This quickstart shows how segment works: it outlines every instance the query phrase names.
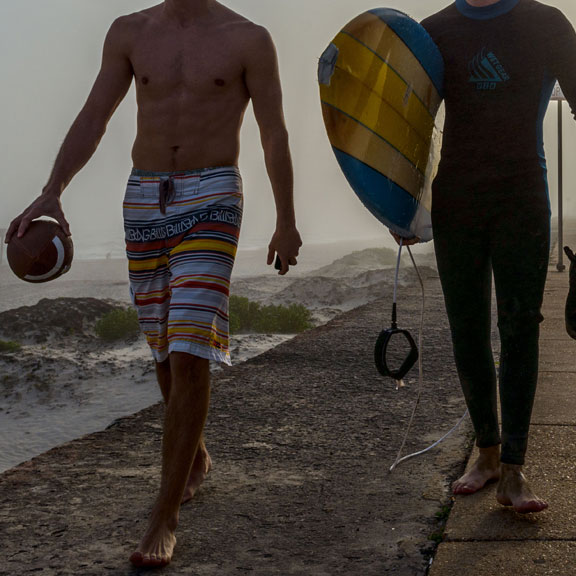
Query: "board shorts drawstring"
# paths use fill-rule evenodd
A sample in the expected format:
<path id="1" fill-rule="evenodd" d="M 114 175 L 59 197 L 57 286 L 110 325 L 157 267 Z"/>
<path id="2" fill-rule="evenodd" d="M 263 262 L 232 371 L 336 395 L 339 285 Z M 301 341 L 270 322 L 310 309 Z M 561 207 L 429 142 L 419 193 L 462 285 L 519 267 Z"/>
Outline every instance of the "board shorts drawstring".
<path id="1" fill-rule="evenodd" d="M 164 216 L 166 213 L 166 206 L 172 202 L 174 198 L 175 194 L 175 190 L 173 177 L 169 175 L 168 179 L 161 179 L 160 184 L 159 205 L 160 211 Z"/>

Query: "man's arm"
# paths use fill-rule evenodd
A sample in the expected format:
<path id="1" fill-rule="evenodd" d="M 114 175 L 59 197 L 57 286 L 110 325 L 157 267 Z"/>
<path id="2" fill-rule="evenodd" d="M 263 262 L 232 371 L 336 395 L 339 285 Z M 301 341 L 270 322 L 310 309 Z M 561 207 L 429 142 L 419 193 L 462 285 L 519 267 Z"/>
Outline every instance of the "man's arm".
<path id="1" fill-rule="evenodd" d="M 275 254 L 279 256 L 282 266 L 279 274 L 287 274 L 290 265 L 296 265 L 299 249 L 302 243 L 296 226 L 293 196 L 293 172 L 287 132 L 282 107 L 282 96 L 276 51 L 269 33 L 263 28 L 259 27 L 255 33 L 255 40 L 250 46 L 245 74 L 246 84 L 251 98 L 256 119 L 259 126 L 267 170 L 272 186 L 277 213 L 276 230 L 270 242 L 267 261 L 269 265 L 273 263 Z"/>
<path id="2" fill-rule="evenodd" d="M 71 127 L 60 149 L 49 179 L 40 196 L 21 214 L 12 222 L 7 233 L 6 242 L 16 233 L 22 237 L 32 220 L 41 216 L 49 216 L 56 219 L 61 225 L 66 233 L 70 235 L 69 225 L 64 216 L 60 200 L 61 195 L 72 179 L 84 166 L 92 156 L 105 132 L 108 122 L 116 109 L 125 96 L 131 84 L 133 73 L 126 46 L 126 36 L 125 25 L 120 18 L 112 25 L 105 40 L 101 68 L 87 101 Z"/>
<path id="3" fill-rule="evenodd" d="M 576 120 L 576 73 L 574 62 L 576 55 L 576 33 L 570 21 L 557 9 L 548 7 L 552 15 L 549 26 L 551 33 L 549 36 L 549 52 L 550 66 L 554 75 L 559 82 L 563 92 L 569 104 L 573 114 Z"/>

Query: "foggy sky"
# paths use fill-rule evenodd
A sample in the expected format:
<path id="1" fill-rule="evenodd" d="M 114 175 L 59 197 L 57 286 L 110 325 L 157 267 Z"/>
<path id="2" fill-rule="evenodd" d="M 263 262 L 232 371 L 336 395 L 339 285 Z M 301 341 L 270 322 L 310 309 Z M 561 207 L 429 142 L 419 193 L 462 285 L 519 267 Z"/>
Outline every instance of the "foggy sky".
<path id="1" fill-rule="evenodd" d="M 0 118 L 0 228 L 4 227 L 41 191 L 64 136 L 86 98 L 98 71 L 104 37 L 114 17 L 151 6 L 159 2 L 140 0 L 2 0 L 0 7 L 0 68 L 2 75 Z M 372 0 L 224 0 L 224 4 L 269 29 L 277 45 L 285 100 L 285 109 L 295 167 L 297 219 L 305 242 L 313 243 L 345 239 L 385 236 L 385 230 L 362 206 L 344 180 L 330 149 L 322 121 L 316 76 L 318 58 L 337 32 L 356 15 L 379 5 Z M 121 202 L 131 165 L 130 152 L 136 129 L 136 109 L 133 87 L 113 118 L 96 154 L 65 192 L 63 202 L 77 244 L 122 242 Z M 243 127 L 240 166 L 243 174 L 246 203 L 242 240 L 244 246 L 265 245 L 273 231 L 275 216 L 271 189 L 266 176 L 257 128 L 250 108 Z M 565 104 L 564 125 L 566 207 L 576 214 L 576 195 L 570 190 L 576 179 L 576 126 Z M 553 102 L 549 109 L 545 130 L 551 196 L 555 207 L 557 151 L 556 106 Z M 389 0 L 383 5 L 401 10 L 420 20 L 448 4 L 448 0 Z M 547 4 L 558 6 L 576 26 L 576 4 L 571 0 L 547 0 Z"/>

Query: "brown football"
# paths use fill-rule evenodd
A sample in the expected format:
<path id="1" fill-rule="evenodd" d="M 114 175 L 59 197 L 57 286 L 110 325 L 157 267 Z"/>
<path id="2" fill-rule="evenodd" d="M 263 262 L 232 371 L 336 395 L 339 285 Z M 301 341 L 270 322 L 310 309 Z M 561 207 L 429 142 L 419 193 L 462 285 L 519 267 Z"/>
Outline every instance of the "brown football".
<path id="1" fill-rule="evenodd" d="M 72 239 L 66 235 L 58 223 L 47 220 L 35 220 L 30 225 L 24 236 L 20 239 L 14 234 L 7 246 L 7 257 L 10 267 L 16 276 L 26 281 L 36 283 L 45 282 L 55 279 L 69 270 L 73 259 L 73 246 Z"/>

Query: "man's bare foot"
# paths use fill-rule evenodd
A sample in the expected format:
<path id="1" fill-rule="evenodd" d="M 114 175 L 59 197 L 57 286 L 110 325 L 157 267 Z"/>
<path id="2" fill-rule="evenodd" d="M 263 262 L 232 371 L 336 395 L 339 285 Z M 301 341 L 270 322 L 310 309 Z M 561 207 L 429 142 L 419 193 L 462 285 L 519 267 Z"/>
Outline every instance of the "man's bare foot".
<path id="1" fill-rule="evenodd" d="M 204 481 L 211 469 L 212 465 L 212 461 L 210 456 L 206 449 L 205 445 L 202 443 L 198 448 L 196 456 L 192 466 L 190 474 L 181 502 L 183 504 L 191 500 L 197 491 L 199 487 Z"/>
<path id="2" fill-rule="evenodd" d="M 176 537 L 173 530 L 171 530 L 166 526 L 153 526 L 151 525 L 135 552 L 130 556 L 130 562 L 137 567 L 154 568 L 162 568 L 170 563 L 176 542 Z"/>
<path id="3" fill-rule="evenodd" d="M 540 512 L 548 508 L 548 503 L 535 495 L 532 491 L 522 471 L 522 466 L 506 464 L 501 464 L 501 478 L 497 490 L 497 501 L 504 506 L 512 506 L 517 513 L 535 513 Z"/>
<path id="4" fill-rule="evenodd" d="M 498 445 L 492 447 L 479 449 L 480 455 L 469 471 L 465 473 L 462 477 L 455 481 L 452 485 L 453 494 L 458 495 L 467 495 L 475 493 L 489 483 L 498 480 L 500 476 L 500 449 Z"/>

